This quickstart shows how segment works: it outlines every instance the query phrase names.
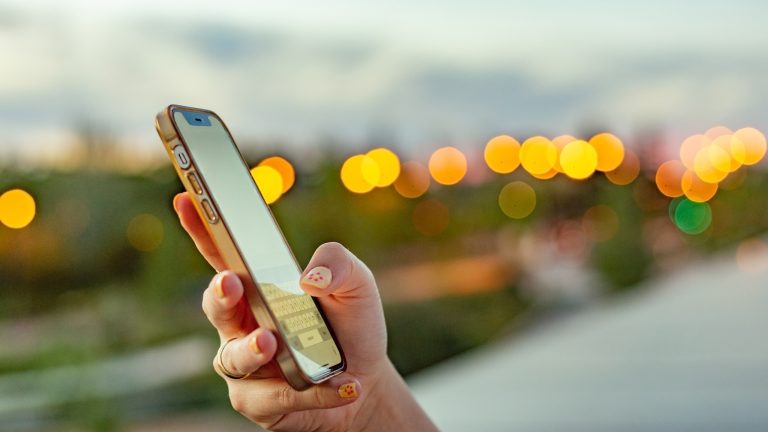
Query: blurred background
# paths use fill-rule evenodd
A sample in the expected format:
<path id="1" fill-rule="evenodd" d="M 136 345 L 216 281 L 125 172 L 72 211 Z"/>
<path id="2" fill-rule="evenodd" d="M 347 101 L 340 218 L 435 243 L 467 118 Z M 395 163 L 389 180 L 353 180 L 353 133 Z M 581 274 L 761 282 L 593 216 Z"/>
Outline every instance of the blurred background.
<path id="1" fill-rule="evenodd" d="M 762 431 L 768 427 L 768 352 L 763 331 L 768 327 L 768 180 L 764 158 L 768 123 L 768 33 L 763 29 L 768 7 L 760 1 L 484 1 L 292 2 L 0 1 L 0 431 L 236 431 L 255 430 L 229 408 L 225 385 L 209 368 L 218 340 L 199 308 L 202 292 L 213 273 L 178 225 L 170 200 L 181 189 L 153 126 L 154 114 L 171 103 L 210 108 L 226 119 L 302 266 L 322 241 L 341 241 L 372 268 L 384 300 L 392 359 L 441 428 L 448 430 L 637 430 Z"/>

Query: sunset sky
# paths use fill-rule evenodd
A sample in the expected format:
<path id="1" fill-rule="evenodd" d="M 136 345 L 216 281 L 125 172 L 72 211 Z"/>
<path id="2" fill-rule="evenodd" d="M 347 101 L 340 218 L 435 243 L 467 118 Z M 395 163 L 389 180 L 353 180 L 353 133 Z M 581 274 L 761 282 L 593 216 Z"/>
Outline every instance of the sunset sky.
<path id="1" fill-rule="evenodd" d="M 372 2 L 332 1 L 244 2 L 72 1 L 0 2 L 0 129 L 0 155 L 28 160 L 67 152 L 78 128 L 87 125 L 104 131 L 140 152 L 163 153 L 152 126 L 154 114 L 170 102 L 211 108 L 220 113 L 240 140 L 284 142 L 293 153 L 335 138 L 351 149 L 361 150 L 376 141 L 417 157 L 443 144 L 477 148 L 495 133 L 557 135 L 601 128 L 626 136 L 647 129 L 667 130 L 672 136 L 700 132 L 714 125 L 768 127 L 768 33 L 764 28 L 768 4 L 757 1 L 657 1 L 618 2 L 600 1 L 402 1 Z"/>

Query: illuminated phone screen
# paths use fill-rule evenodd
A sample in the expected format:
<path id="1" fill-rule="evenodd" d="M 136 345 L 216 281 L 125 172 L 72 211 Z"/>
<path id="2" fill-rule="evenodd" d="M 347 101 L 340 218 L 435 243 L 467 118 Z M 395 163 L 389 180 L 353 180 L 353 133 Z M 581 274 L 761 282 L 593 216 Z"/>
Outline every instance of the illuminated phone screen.
<path id="1" fill-rule="evenodd" d="M 299 284 L 301 273 L 270 212 L 228 132 L 217 117 L 196 111 L 173 110 L 173 115 L 177 128 L 191 155 L 197 170 L 205 182 L 209 193 L 219 210 L 219 215 L 237 246 L 242 258 L 259 288 L 299 366 L 309 376 L 323 375 L 341 362 L 341 357 L 330 332 L 312 298 L 301 290 Z"/>

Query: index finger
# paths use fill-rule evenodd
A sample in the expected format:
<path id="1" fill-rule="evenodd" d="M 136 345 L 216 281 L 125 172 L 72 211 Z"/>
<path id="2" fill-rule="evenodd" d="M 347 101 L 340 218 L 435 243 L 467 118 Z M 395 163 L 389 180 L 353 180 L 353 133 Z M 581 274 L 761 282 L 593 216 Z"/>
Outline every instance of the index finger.
<path id="1" fill-rule="evenodd" d="M 173 204 L 179 218 L 182 226 L 190 236 L 194 242 L 197 248 L 203 256 L 218 273 L 226 268 L 225 264 L 215 244 L 209 234 L 191 198 L 187 192 L 183 192 L 178 194 L 174 197 Z"/>

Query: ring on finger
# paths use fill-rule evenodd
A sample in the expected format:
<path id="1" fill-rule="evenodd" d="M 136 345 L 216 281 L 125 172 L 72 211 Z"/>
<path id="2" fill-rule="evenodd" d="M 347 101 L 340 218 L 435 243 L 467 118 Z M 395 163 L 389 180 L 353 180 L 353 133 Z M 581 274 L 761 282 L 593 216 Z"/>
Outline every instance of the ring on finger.
<path id="1" fill-rule="evenodd" d="M 223 359 L 223 353 L 228 344 L 238 338 L 234 337 L 236 338 L 231 338 L 222 344 L 217 353 L 217 364 L 219 369 L 222 374 L 231 379 L 239 380 L 240 379 L 244 379 L 250 376 L 251 372 L 244 374 L 238 375 L 231 372 L 225 365 Z"/>

